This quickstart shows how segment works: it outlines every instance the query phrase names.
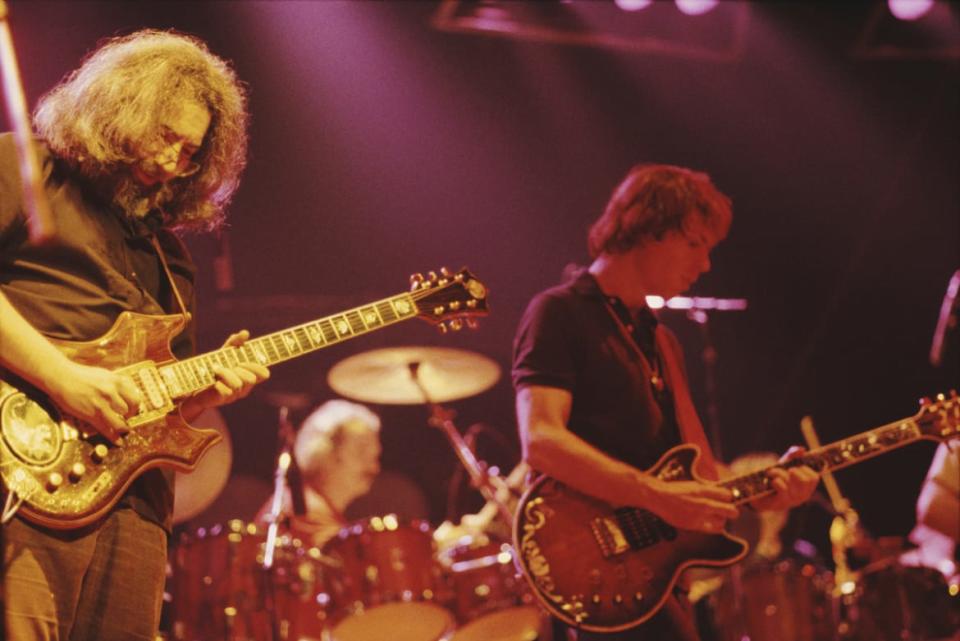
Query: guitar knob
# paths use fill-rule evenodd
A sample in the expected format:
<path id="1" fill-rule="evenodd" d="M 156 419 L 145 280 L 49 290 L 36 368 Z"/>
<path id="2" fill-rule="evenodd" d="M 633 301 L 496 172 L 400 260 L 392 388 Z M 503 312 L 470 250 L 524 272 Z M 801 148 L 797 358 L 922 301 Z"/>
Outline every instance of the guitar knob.
<path id="1" fill-rule="evenodd" d="M 86 472 L 86 468 L 84 464 L 80 462 L 77 462 L 72 465 L 69 476 L 70 481 L 75 483 L 79 481 Z"/>
<path id="2" fill-rule="evenodd" d="M 595 593 L 594 593 L 591 598 L 591 602 L 596 605 L 599 605 L 601 601 L 601 598 L 599 594 Z"/>
<path id="3" fill-rule="evenodd" d="M 63 477 L 60 473 L 56 472 L 52 472 L 48 476 L 46 484 L 46 488 L 48 492 L 55 492 L 58 488 L 62 486 L 64 481 Z"/>
<path id="4" fill-rule="evenodd" d="M 103 462 L 107 456 L 109 451 L 106 445 L 98 444 L 94 448 L 91 454 L 92 461 L 98 464 Z"/>

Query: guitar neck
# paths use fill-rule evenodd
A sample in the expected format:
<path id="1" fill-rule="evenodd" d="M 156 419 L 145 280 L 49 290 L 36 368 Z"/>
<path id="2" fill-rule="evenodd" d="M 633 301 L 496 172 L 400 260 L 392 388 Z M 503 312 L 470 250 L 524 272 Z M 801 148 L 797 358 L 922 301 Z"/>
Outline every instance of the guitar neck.
<path id="1" fill-rule="evenodd" d="M 903 446 L 925 437 L 915 419 L 909 418 L 869 430 L 808 452 L 804 456 L 745 475 L 724 481 L 718 484 L 731 490 L 736 505 L 770 494 L 774 492 L 768 470 L 776 468 L 785 469 L 805 465 L 821 473 L 844 468 Z"/>
<path id="2" fill-rule="evenodd" d="M 245 363 L 256 363 L 266 366 L 271 366 L 417 316 L 416 293 L 403 293 L 310 322 L 249 340 L 240 347 L 226 347 L 162 366 L 159 370 L 171 398 L 179 399 L 210 387 L 215 381 L 214 367 L 231 367 Z"/>

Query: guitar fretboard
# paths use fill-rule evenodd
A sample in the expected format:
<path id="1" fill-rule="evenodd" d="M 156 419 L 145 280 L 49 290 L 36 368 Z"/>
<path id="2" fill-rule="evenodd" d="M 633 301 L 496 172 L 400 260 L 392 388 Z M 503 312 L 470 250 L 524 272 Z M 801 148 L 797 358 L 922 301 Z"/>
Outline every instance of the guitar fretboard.
<path id="1" fill-rule="evenodd" d="M 416 316 L 418 310 L 415 300 L 417 293 L 404 293 L 294 327 L 252 339 L 239 347 L 227 347 L 163 366 L 159 371 L 171 398 L 182 398 L 211 386 L 216 380 L 214 369 L 218 367 L 232 367 L 242 363 L 258 363 L 265 366 L 270 366 Z"/>
<path id="2" fill-rule="evenodd" d="M 817 449 L 793 460 L 719 483 L 732 491 L 736 505 L 774 492 L 767 470 L 774 468 L 784 469 L 806 465 L 819 472 L 840 469 L 913 442 L 924 437 L 915 419 L 907 419 L 876 428 Z"/>

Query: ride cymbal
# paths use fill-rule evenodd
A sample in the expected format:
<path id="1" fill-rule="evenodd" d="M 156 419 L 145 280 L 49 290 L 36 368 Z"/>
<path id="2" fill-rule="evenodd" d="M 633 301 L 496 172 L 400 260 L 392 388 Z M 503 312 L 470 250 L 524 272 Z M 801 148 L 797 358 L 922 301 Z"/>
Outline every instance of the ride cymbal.
<path id="1" fill-rule="evenodd" d="M 429 402 L 441 403 L 473 396 L 492 387 L 499 380 L 500 368 L 492 359 L 469 351 L 447 348 L 412 346 L 373 350 L 352 356 L 335 365 L 329 372 L 328 381 L 332 389 L 343 396 L 365 402 L 408 405 Z M 425 398 L 423 392 L 413 379 L 413 371 L 429 397 Z"/>

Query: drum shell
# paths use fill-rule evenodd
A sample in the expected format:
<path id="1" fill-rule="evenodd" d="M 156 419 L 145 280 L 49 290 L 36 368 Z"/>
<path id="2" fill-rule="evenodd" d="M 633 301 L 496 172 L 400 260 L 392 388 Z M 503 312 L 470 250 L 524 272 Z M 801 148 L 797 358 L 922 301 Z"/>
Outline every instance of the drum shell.
<path id="1" fill-rule="evenodd" d="M 319 598 L 325 605 L 331 639 L 380 634 L 380 625 L 391 625 L 395 619 L 398 632 L 404 629 L 412 634 L 413 627 L 422 625 L 426 641 L 433 641 L 432 637 L 440 638 L 453 624 L 453 618 L 446 609 L 450 596 L 439 564 L 436 559 L 431 527 L 424 520 L 401 524 L 392 516 L 374 518 L 346 527 L 324 547 L 323 552 L 329 563 L 324 579 L 325 592 Z"/>
<path id="2" fill-rule="evenodd" d="M 843 597 L 842 641 L 901 641 L 905 638 L 916 639 L 945 639 L 960 632 L 960 596 L 951 595 L 947 582 L 939 571 L 924 567 L 910 567 L 894 564 L 862 573 L 854 594 Z"/>
<path id="3" fill-rule="evenodd" d="M 812 564 L 791 559 L 772 563 L 757 563 L 733 569 L 720 589 L 711 598 L 714 625 L 718 641 L 741 641 L 745 637 L 755 641 L 832 641 L 835 637 L 835 618 L 831 592 L 832 582 L 828 574 L 819 570 Z"/>
<path id="4" fill-rule="evenodd" d="M 322 586 L 322 566 L 315 561 L 296 539 L 281 536 L 275 548 L 273 566 L 269 574 L 262 568 L 266 530 L 254 524 L 237 520 L 182 536 L 173 551 L 171 561 L 171 593 L 172 639 L 187 641 L 245 641 L 274 638 L 274 623 L 281 641 L 287 641 L 306 636 L 319 638 L 324 613 L 314 598 Z M 275 618 L 270 615 L 270 603 L 274 604 Z"/>

